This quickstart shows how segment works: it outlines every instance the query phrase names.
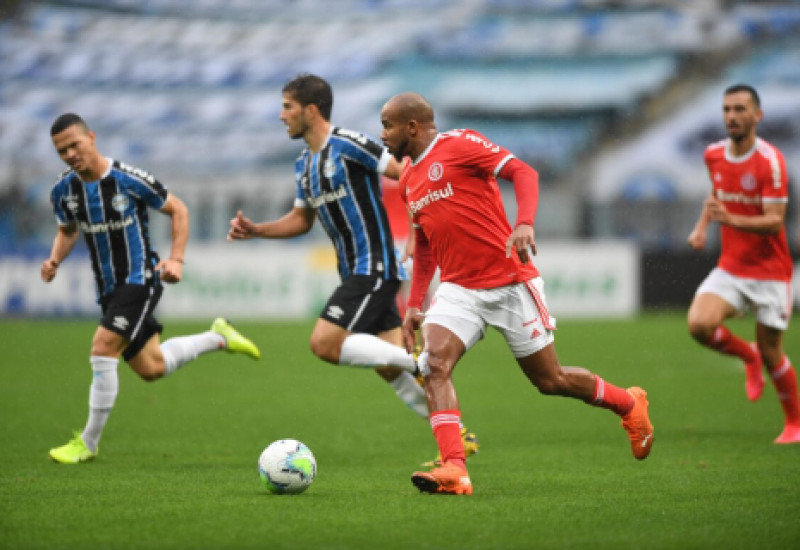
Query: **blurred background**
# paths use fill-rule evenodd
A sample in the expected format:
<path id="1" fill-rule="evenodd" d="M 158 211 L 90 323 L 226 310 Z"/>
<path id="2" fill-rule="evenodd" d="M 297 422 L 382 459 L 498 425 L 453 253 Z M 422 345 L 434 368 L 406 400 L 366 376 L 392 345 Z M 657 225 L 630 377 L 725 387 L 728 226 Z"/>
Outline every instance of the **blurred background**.
<path id="1" fill-rule="evenodd" d="M 434 105 L 439 128 L 473 127 L 538 169 L 542 185 L 536 227 L 539 257 L 553 311 L 568 315 L 632 315 L 646 308 L 683 307 L 716 259 L 716 227 L 706 253 L 690 252 L 685 242 L 710 187 L 702 157 L 706 144 L 725 137 L 721 116 L 722 91 L 730 84 L 744 82 L 760 90 L 765 116 L 758 133 L 781 149 L 787 159 L 792 194 L 787 224 L 794 253 L 800 248 L 797 207 L 800 166 L 800 1 L 749 2 L 730 0 L 659 1 L 563 0 L 68 0 L 45 2 L 17 0 L 0 5 L 0 315 L 95 315 L 93 282 L 84 250 L 78 249 L 51 286 L 38 279 L 38 266 L 48 253 L 56 227 L 49 203 L 50 186 L 64 167 L 52 147 L 48 127 L 61 112 L 78 112 L 97 134 L 100 152 L 151 172 L 187 203 L 193 216 L 185 282 L 166 293 L 162 314 L 193 317 L 220 314 L 271 318 L 312 316 L 337 281 L 329 243 L 321 230 L 289 242 L 225 243 L 228 221 L 239 208 L 254 220 L 275 219 L 290 209 L 294 197 L 293 162 L 304 143 L 289 139 L 279 118 L 282 84 L 300 72 L 313 72 L 329 80 L 334 88 L 333 123 L 379 137 L 379 109 L 392 94 L 410 89 L 423 93 Z M 153 214 L 152 235 L 163 255 L 169 252 L 169 227 L 161 215 Z M 513 186 L 500 182 L 511 219 L 515 214 Z"/>

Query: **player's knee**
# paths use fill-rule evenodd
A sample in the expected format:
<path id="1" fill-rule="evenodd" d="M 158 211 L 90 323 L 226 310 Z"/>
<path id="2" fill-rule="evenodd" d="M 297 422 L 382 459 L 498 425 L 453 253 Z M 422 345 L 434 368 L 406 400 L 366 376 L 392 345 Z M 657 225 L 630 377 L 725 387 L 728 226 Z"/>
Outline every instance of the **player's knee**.
<path id="1" fill-rule="evenodd" d="M 689 333 L 693 339 L 704 344 L 710 341 L 716 328 L 715 326 L 701 320 L 693 319 L 689 319 L 688 326 Z"/>
<path id="2" fill-rule="evenodd" d="M 328 338 L 316 334 L 312 334 L 309 344 L 311 352 L 317 357 L 323 360 L 331 363 L 338 364 L 340 352 L 340 345 L 337 345 Z"/>

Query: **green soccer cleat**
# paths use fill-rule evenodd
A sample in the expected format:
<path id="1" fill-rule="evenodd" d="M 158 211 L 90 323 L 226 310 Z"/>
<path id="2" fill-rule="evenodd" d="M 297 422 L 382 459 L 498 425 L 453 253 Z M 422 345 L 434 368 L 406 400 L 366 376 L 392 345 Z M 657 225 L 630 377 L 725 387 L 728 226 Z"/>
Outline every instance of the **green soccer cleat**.
<path id="1" fill-rule="evenodd" d="M 79 432 L 74 432 L 74 438 L 63 446 L 54 448 L 49 451 L 50 458 L 55 461 L 62 464 L 75 464 L 88 461 L 93 459 L 97 456 L 98 451 L 90 451 L 83 441 Z"/>
<path id="2" fill-rule="evenodd" d="M 243 353 L 255 359 L 260 359 L 261 355 L 260 351 L 256 345 L 250 340 L 242 335 L 224 318 L 216 318 L 212 324 L 211 331 L 221 335 L 226 340 L 226 351 L 233 353 Z"/>

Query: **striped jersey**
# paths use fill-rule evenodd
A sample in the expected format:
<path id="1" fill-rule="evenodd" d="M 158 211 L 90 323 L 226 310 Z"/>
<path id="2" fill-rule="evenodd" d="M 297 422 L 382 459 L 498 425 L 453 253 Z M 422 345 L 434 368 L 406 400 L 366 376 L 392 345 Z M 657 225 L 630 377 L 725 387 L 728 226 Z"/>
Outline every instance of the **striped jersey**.
<path id="1" fill-rule="evenodd" d="M 763 215 L 763 205 L 768 203 L 779 204 L 788 202 L 788 176 L 784 157 L 778 149 L 765 140 L 757 138 L 752 149 L 740 157 L 733 156 L 730 151 L 730 138 L 708 145 L 704 157 L 712 184 L 714 196 L 733 214 L 748 216 Z M 793 265 L 788 244 L 785 225 L 776 233 L 766 234 L 743 230 L 721 224 L 721 254 L 717 265 L 735 276 L 763 280 L 791 281 Z"/>
<path id="2" fill-rule="evenodd" d="M 344 280 L 353 275 L 366 275 L 379 276 L 386 280 L 398 279 L 398 264 L 387 214 L 382 201 L 381 175 L 389 163 L 390 154 L 382 145 L 359 133 L 333 126 L 326 142 L 319 152 L 313 153 L 306 147 L 295 163 L 295 175 L 297 187 L 295 206 L 301 208 L 313 208 L 324 229 L 334 245 L 340 277 Z"/>
<path id="3" fill-rule="evenodd" d="M 150 243 L 148 208 L 160 209 L 164 206 L 168 193 L 165 187 L 147 172 L 109 158 L 109 169 L 98 181 L 84 182 L 74 170 L 67 170 L 59 176 L 51 191 L 51 203 L 59 225 L 77 225 L 83 234 L 89 251 L 96 284 L 98 300 L 112 292 L 118 284 L 160 285 L 158 277 L 154 277 L 153 269 L 159 260 Z"/>

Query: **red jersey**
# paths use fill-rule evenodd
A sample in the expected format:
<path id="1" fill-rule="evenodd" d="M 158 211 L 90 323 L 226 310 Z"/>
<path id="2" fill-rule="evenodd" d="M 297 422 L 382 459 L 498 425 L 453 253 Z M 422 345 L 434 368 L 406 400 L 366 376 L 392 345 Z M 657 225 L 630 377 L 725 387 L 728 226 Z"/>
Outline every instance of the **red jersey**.
<path id="1" fill-rule="evenodd" d="M 506 243 L 512 231 L 508 221 L 496 180 L 496 176 L 507 162 L 514 157 L 508 150 L 492 143 L 474 130 L 453 130 L 439 134 L 420 157 L 406 165 L 399 180 L 401 196 L 408 206 L 413 216 L 413 222 L 421 228 L 427 238 L 434 257 L 440 269 L 441 282 L 451 282 L 470 289 L 487 289 L 524 281 L 537 276 L 539 271 L 530 263 L 522 265 L 515 251 L 506 258 Z"/>
<path id="2" fill-rule="evenodd" d="M 733 157 L 729 151 L 730 140 L 726 139 L 709 145 L 704 156 L 712 183 L 714 196 L 723 203 L 728 211 L 733 214 L 751 216 L 763 214 L 763 203 L 788 203 L 788 178 L 785 159 L 779 150 L 761 138 L 757 138 L 752 150 L 740 157 Z M 785 227 L 775 234 L 764 234 L 741 230 L 725 225 L 721 225 L 721 253 L 718 263 L 719 267 L 738 277 L 766 280 L 790 281 L 792 277 L 792 262 Z"/>

